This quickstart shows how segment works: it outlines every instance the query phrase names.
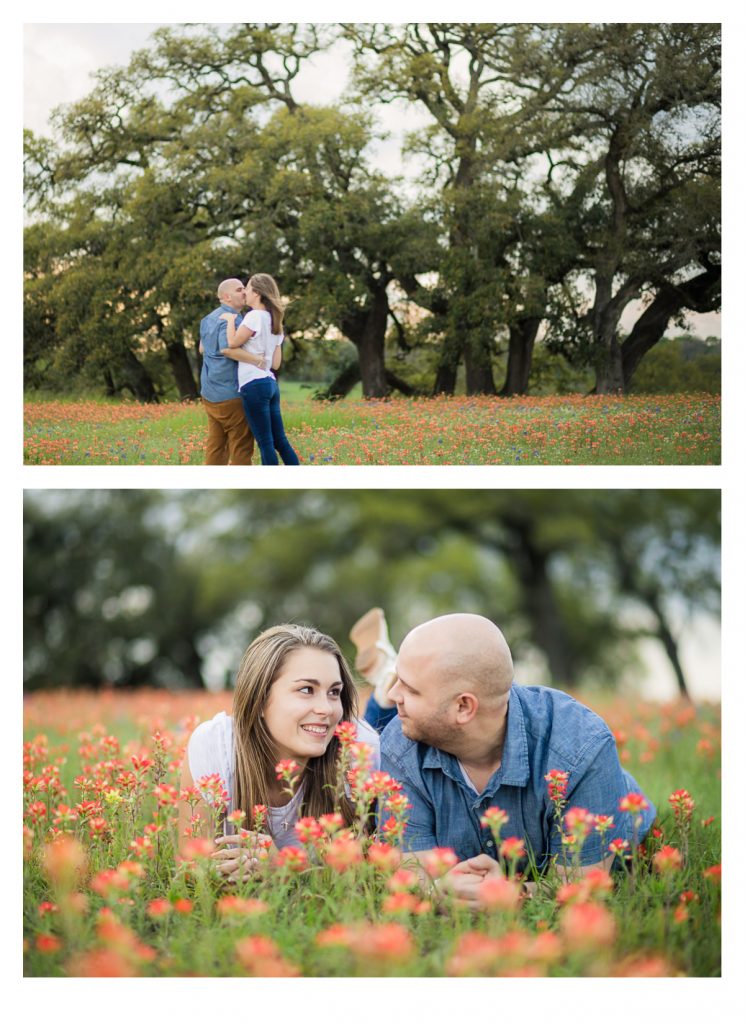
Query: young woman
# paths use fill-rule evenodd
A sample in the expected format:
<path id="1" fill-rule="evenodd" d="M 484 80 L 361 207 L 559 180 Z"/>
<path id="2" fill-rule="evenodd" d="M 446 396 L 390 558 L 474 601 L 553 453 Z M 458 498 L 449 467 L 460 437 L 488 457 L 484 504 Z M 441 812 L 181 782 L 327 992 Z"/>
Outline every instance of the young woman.
<path id="1" fill-rule="evenodd" d="M 246 288 L 246 301 L 251 308 L 239 327 L 235 327 L 236 314 L 223 313 L 221 318 L 227 321 L 228 348 L 223 350 L 223 356 L 241 360 L 234 352 L 242 348 L 252 354 L 263 358 L 262 368 L 243 361 L 238 362 L 238 384 L 246 417 L 260 449 L 262 465 L 278 465 L 278 453 L 285 465 L 298 465 L 300 460 L 286 437 L 281 414 L 279 389 L 273 371 L 279 368 L 281 361 L 283 307 L 276 282 L 269 274 L 255 274 L 250 278 Z"/>
<path id="2" fill-rule="evenodd" d="M 311 628 L 288 624 L 271 627 L 256 638 L 244 654 L 236 679 L 232 717 L 222 712 L 197 727 L 190 738 L 182 770 L 181 789 L 188 789 L 205 776 L 219 774 L 229 797 L 228 811 L 239 809 L 245 812 L 244 828 L 254 831 L 253 808 L 261 804 L 267 808 L 266 829 L 276 848 L 301 845 L 293 826 L 301 816 L 319 816 L 334 811 L 339 742 L 333 733 L 340 721 L 356 721 L 359 739 L 374 747 L 373 770 L 380 768 L 378 732 L 364 722 L 356 720 L 357 696 L 350 672 L 335 640 Z M 251 859 L 244 849 L 236 848 L 235 837 L 227 834 L 216 841 L 221 848 L 213 855 L 225 877 L 237 877 Z M 294 760 L 301 769 L 300 781 L 292 798 L 276 776 L 275 767 L 280 760 Z M 203 791 L 204 801 L 195 807 L 205 821 L 210 819 L 210 796 Z M 191 812 L 182 801 L 178 833 L 183 836 Z M 343 798 L 340 810 L 347 824 L 353 823 L 352 805 Z"/>

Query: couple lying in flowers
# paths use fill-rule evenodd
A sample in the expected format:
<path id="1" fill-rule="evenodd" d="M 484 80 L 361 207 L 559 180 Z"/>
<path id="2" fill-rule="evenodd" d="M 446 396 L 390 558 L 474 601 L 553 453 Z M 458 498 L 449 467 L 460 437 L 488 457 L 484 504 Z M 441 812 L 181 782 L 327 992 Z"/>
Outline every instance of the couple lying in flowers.
<path id="1" fill-rule="evenodd" d="M 377 796 L 380 839 L 398 843 L 414 869 L 426 869 L 434 856 L 446 859 L 436 887 L 462 903 L 478 908 L 489 881 L 507 874 L 543 873 L 552 862 L 566 875 L 570 863 L 581 873 L 610 869 L 616 856 L 643 839 L 656 813 L 631 776 L 621 767 L 612 733 L 601 718 L 560 690 L 514 684 L 511 652 L 498 626 L 478 615 L 453 613 L 421 624 L 406 636 L 397 655 L 390 645 L 383 611 L 374 608 L 356 624 L 350 635 L 358 649 L 356 668 L 375 687 L 360 721 L 357 717 L 356 691 L 349 668 L 335 641 L 315 630 L 294 625 L 275 626 L 258 636 L 245 653 L 237 675 L 232 717 L 222 713 L 198 726 L 188 742 L 181 788 L 194 787 L 191 808 L 183 802 L 179 830 L 183 847 L 217 808 L 224 813 L 214 858 L 224 878 L 238 882 L 267 856 L 287 859 L 317 832 L 332 832 L 370 821 L 365 803 Z"/>

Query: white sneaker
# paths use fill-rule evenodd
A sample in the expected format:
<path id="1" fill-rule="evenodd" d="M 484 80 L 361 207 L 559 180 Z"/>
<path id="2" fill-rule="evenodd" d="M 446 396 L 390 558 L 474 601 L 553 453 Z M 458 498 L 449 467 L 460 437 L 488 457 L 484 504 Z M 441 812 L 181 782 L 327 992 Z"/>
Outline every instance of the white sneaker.
<path id="1" fill-rule="evenodd" d="M 395 705 L 388 697 L 388 693 L 396 678 L 395 664 L 397 653 L 390 643 L 385 615 L 381 608 L 372 608 L 356 622 L 350 631 L 349 637 L 358 649 L 354 667 L 374 688 L 375 701 L 383 708 L 389 708 Z"/>

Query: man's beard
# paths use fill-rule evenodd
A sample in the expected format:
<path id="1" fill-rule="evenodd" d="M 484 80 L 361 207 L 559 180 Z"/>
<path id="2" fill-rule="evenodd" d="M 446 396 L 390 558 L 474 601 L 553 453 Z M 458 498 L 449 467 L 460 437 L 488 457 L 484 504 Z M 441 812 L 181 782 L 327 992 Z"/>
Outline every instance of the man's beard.
<path id="1" fill-rule="evenodd" d="M 459 735 L 458 730 L 440 717 L 432 716 L 423 722 L 419 721 L 415 723 L 409 717 L 401 719 L 401 728 L 404 735 L 407 739 L 443 750 L 447 752 L 455 739 Z"/>

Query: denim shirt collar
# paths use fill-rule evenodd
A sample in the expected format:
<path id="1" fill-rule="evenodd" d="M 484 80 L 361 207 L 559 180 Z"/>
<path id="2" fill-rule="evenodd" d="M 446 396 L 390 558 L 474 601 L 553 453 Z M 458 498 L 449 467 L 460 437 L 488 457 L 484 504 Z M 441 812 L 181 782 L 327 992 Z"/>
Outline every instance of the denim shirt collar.
<path id="1" fill-rule="evenodd" d="M 527 739 L 523 709 L 515 692 L 514 682 L 509 694 L 507 714 L 507 726 L 501 764 L 490 780 L 482 795 L 489 795 L 502 785 L 525 786 L 528 782 L 530 776 Z M 451 754 L 434 747 L 428 747 L 422 761 L 422 768 L 438 768 L 456 782 L 466 785 L 457 758 Z"/>
<path id="2" fill-rule="evenodd" d="M 228 304 L 221 301 L 220 308 L 224 311 L 234 313 L 238 316 L 241 316 L 241 311 L 236 309 Z"/>

